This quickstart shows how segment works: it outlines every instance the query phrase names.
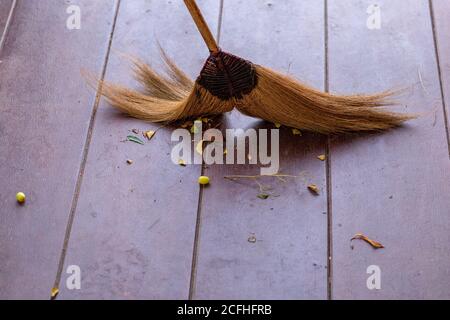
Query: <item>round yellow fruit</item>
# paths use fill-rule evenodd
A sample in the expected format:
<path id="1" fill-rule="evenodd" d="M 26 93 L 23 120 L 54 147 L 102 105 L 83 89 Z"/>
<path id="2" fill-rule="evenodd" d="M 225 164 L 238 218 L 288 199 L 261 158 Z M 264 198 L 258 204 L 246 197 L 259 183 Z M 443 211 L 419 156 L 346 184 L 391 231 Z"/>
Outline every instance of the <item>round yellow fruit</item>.
<path id="1" fill-rule="evenodd" d="M 202 185 L 208 185 L 210 181 L 209 177 L 205 176 L 200 176 L 198 180 L 199 184 Z"/>
<path id="2" fill-rule="evenodd" d="M 22 203 L 21 204 L 25 202 L 26 198 L 25 194 L 22 192 L 18 192 L 16 195 L 16 199 L 18 203 Z"/>

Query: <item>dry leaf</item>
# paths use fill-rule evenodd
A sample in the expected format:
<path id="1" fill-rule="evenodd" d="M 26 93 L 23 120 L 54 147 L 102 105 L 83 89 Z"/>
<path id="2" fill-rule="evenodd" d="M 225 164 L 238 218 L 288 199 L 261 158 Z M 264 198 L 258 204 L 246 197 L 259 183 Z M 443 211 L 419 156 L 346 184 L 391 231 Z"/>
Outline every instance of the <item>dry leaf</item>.
<path id="1" fill-rule="evenodd" d="M 351 239 L 351 243 L 354 240 L 359 239 L 357 240 L 362 240 L 370 244 L 373 248 L 377 249 L 384 248 L 384 246 L 380 243 L 371 239 L 364 235 L 360 233 L 358 233 Z M 353 249 L 353 246 L 350 247 Z"/>
<path id="2" fill-rule="evenodd" d="M 320 190 L 319 190 L 318 186 L 314 184 L 310 184 L 309 186 L 308 184 L 308 189 L 315 194 L 318 195 Z"/>
<path id="3" fill-rule="evenodd" d="M 144 133 L 144 137 L 145 137 L 149 140 L 150 140 L 154 137 L 155 133 L 155 131 L 149 130 L 150 131 L 145 131 Z"/>
<path id="4" fill-rule="evenodd" d="M 51 297 L 52 299 L 56 298 L 59 293 L 59 289 L 54 287 L 54 288 L 51 289 Z"/>
<path id="5" fill-rule="evenodd" d="M 192 121 L 188 121 L 184 123 L 181 125 L 181 128 L 185 128 L 190 127 L 194 124 L 193 123 Z"/>
<path id="6" fill-rule="evenodd" d="M 261 193 L 262 194 L 258 194 L 257 197 L 264 200 L 269 198 L 269 194 Z"/>
<path id="7" fill-rule="evenodd" d="M 317 158 L 322 161 L 325 161 L 326 159 L 326 155 L 319 155 Z"/>
<path id="8" fill-rule="evenodd" d="M 300 130 L 293 128 L 295 129 L 292 129 L 293 136 L 294 135 L 298 135 L 302 136 L 302 134 Z"/>
<path id="9" fill-rule="evenodd" d="M 205 141 L 201 140 L 197 143 L 196 150 L 196 152 L 201 155 L 203 154 L 203 142 Z"/>

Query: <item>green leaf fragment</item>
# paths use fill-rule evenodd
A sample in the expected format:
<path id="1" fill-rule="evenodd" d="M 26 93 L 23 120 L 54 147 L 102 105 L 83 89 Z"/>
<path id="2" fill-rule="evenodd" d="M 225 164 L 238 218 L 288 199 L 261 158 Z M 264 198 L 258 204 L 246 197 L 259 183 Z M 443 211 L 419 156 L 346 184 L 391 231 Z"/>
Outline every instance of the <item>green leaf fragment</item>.
<path id="1" fill-rule="evenodd" d="M 127 136 L 127 140 L 138 144 L 144 145 L 144 142 L 142 140 L 135 136 Z"/>

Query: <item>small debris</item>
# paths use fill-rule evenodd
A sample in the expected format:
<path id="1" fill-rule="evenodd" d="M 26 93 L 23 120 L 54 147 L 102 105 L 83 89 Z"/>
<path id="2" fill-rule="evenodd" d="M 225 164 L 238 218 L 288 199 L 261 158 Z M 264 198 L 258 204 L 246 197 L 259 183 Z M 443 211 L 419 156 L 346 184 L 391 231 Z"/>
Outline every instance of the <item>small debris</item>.
<path id="1" fill-rule="evenodd" d="M 196 152 L 201 155 L 203 154 L 203 144 L 204 140 L 200 140 L 197 144 L 196 148 Z"/>
<path id="2" fill-rule="evenodd" d="M 139 134 L 139 130 L 137 129 L 132 129 L 132 132 L 135 134 Z"/>
<path id="3" fill-rule="evenodd" d="M 131 165 L 135 162 L 133 160 L 129 159 L 126 161 L 128 165 Z"/>
<path id="4" fill-rule="evenodd" d="M 193 124 L 193 122 L 192 121 L 188 121 L 184 123 L 181 125 L 181 128 L 187 128 L 192 126 Z"/>
<path id="5" fill-rule="evenodd" d="M 207 123 L 211 120 L 206 117 L 203 118 L 201 118 L 201 120 L 203 123 Z"/>
<path id="6" fill-rule="evenodd" d="M 274 125 L 276 128 L 280 128 L 281 126 L 281 124 L 279 123 L 274 123 Z"/>
<path id="7" fill-rule="evenodd" d="M 186 162 L 182 159 L 179 159 L 178 162 L 179 165 L 185 167 L 186 166 Z"/>
<path id="8" fill-rule="evenodd" d="M 147 131 L 146 131 L 143 133 L 144 137 L 148 139 L 149 140 L 151 140 L 154 136 L 156 132 L 151 130 Z"/>
<path id="9" fill-rule="evenodd" d="M 309 186 L 308 184 L 308 189 L 313 193 L 316 195 L 319 195 L 320 190 L 319 190 L 318 186 L 314 184 L 310 184 Z"/>
<path id="10" fill-rule="evenodd" d="M 133 142 L 139 144 L 144 145 L 144 142 L 142 140 L 135 136 L 127 136 L 127 140 L 131 142 Z"/>
<path id="11" fill-rule="evenodd" d="M 302 134 L 300 130 L 293 128 L 292 131 L 293 135 L 297 135 L 302 136 Z"/>
<path id="12" fill-rule="evenodd" d="M 190 132 L 193 134 L 194 134 L 198 133 L 198 129 L 199 130 L 197 126 L 195 124 L 190 128 Z"/>
<path id="13" fill-rule="evenodd" d="M 228 152 L 226 148 L 225 148 L 223 152 L 223 153 L 225 156 Z"/>
<path id="14" fill-rule="evenodd" d="M 59 293 L 59 289 L 55 287 L 51 289 L 51 298 L 52 300 L 56 298 Z"/>
<path id="15" fill-rule="evenodd" d="M 326 159 L 326 155 L 319 155 L 317 158 L 322 161 L 325 161 Z"/>
<path id="16" fill-rule="evenodd" d="M 18 192 L 16 195 L 16 199 L 19 204 L 24 204 L 26 200 L 26 195 L 22 192 Z"/>
<path id="17" fill-rule="evenodd" d="M 265 193 L 260 193 L 262 194 L 258 194 L 257 197 L 264 200 L 269 198 L 270 195 Z"/>
<path id="18" fill-rule="evenodd" d="M 256 243 L 257 239 L 255 235 L 251 235 L 248 239 L 248 242 L 251 243 Z"/>
<path id="19" fill-rule="evenodd" d="M 362 240 L 370 244 L 374 249 L 378 249 L 385 248 L 382 244 L 376 241 L 369 238 L 361 233 L 357 233 L 356 235 L 351 238 L 350 243 L 351 241 L 351 249 L 353 250 L 354 248 L 352 244 L 352 241 L 355 240 Z"/>

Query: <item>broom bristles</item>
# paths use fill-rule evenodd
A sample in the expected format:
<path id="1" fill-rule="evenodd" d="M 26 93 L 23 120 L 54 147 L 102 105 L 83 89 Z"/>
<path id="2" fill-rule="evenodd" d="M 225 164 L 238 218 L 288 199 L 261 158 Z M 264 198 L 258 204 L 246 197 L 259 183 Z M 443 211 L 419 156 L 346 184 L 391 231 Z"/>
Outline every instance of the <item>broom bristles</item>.
<path id="1" fill-rule="evenodd" d="M 102 83 L 102 93 L 113 106 L 134 117 L 153 122 L 170 122 L 182 119 L 223 113 L 230 111 L 235 107 L 244 114 L 291 127 L 324 134 L 369 131 L 380 131 L 399 126 L 405 121 L 415 118 L 415 116 L 391 112 L 378 108 L 392 104 L 389 100 L 395 92 L 388 91 L 372 95 L 355 95 L 341 96 L 322 92 L 303 84 L 292 78 L 264 67 L 255 65 L 257 76 L 257 85 L 252 91 L 241 99 L 232 98 L 228 100 L 222 100 L 214 96 L 207 90 L 192 80 L 169 59 L 162 49 L 162 57 L 165 63 L 165 75 L 155 71 L 148 65 L 137 59 L 132 59 L 136 78 L 144 86 L 144 93 L 139 92 L 105 82 Z"/>
<path id="2" fill-rule="evenodd" d="M 401 125 L 405 121 L 415 118 L 415 116 L 396 113 L 377 108 L 393 104 L 389 100 L 396 92 L 388 91 L 372 95 L 358 95 L 340 96 L 322 92 L 301 83 L 290 77 L 261 66 L 255 66 L 258 77 L 258 84 L 252 92 L 236 107 L 239 111 L 247 115 L 264 119 L 296 128 L 326 134 L 365 131 L 377 131 L 384 130 Z"/>
<path id="3" fill-rule="evenodd" d="M 205 89 L 195 83 L 168 58 L 166 54 L 162 50 L 162 56 L 165 63 L 165 74 L 158 73 L 147 64 L 136 58 L 131 58 L 134 68 L 135 77 L 145 90 L 142 93 L 119 85 L 109 83 L 105 81 L 101 82 L 102 93 L 111 105 L 124 112 L 136 118 L 153 122 L 170 122 L 182 119 L 202 116 L 219 114 L 233 110 L 233 101 L 223 101 L 216 98 Z"/>

